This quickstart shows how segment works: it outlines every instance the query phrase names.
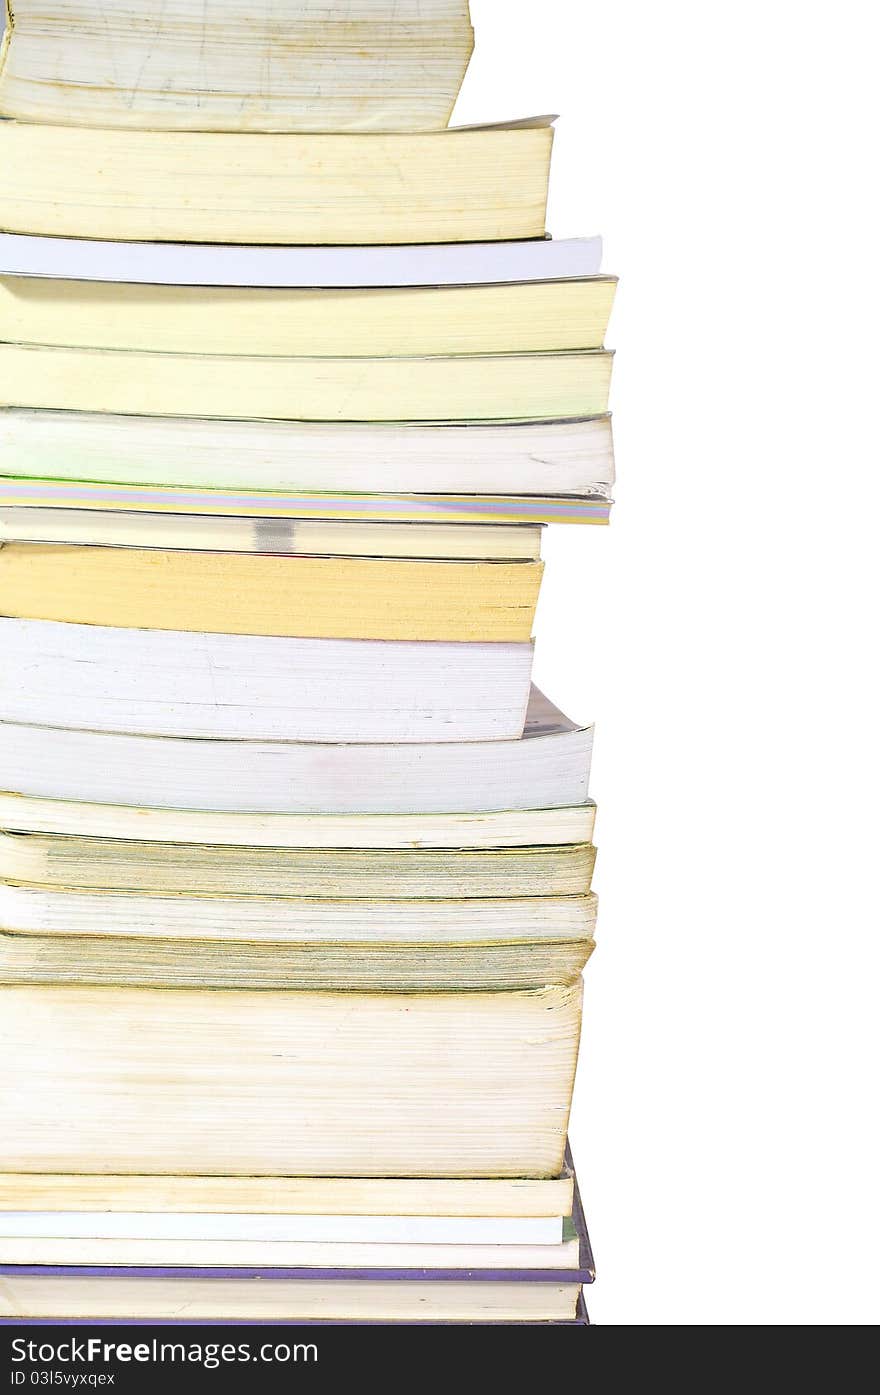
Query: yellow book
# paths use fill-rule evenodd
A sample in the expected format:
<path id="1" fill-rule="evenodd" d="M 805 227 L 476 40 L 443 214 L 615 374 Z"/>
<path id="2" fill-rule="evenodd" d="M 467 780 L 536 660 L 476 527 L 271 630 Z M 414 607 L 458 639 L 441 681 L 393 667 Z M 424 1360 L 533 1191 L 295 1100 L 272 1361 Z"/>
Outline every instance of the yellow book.
<path id="1" fill-rule="evenodd" d="M 546 808 L 462 814 L 346 814 L 342 815 L 241 813 L 224 811 L 142 807 L 34 797 L 0 791 L 0 827 L 21 832 L 142 840 L 164 843 L 208 843 L 247 846 L 329 849 L 453 849 L 540 846 L 591 842 L 594 833 L 596 810 L 591 802 L 564 808 Z"/>
<path id="2" fill-rule="evenodd" d="M 78 510 L 72 507 L 0 508 L 0 542 L 57 543 L 207 551 L 375 557 L 494 560 L 537 560 L 540 556 L 540 526 L 516 525 L 368 522 L 345 520 L 219 517 L 201 514 L 116 512 L 106 507 Z"/>
<path id="3" fill-rule="evenodd" d="M 0 614 L 11 617 L 146 629 L 350 639 L 527 641 L 530 637 L 542 572 L 541 562 L 467 562 L 217 553 L 14 543 L 0 546 Z"/>
<path id="4" fill-rule="evenodd" d="M 38 884 L 42 887 L 183 896 L 233 895 L 249 897 L 306 898 L 313 909 L 313 898 L 355 902 L 416 900 L 429 902 L 501 898 L 505 904 L 516 898 L 579 898 L 589 891 L 597 852 L 593 844 L 476 850 L 244 848 L 228 845 L 159 843 L 126 839 L 0 832 L 0 882 Z M 370 904 L 361 904 L 364 923 L 370 920 Z M 512 921 L 517 908 L 508 907 Z M 481 907 L 473 911 L 475 923 Z"/>
<path id="5" fill-rule="evenodd" d="M 420 130 L 446 126 L 474 44 L 467 0 L 356 0 L 341 4 L 300 0 L 243 6 L 236 0 L 111 0 L 6 0 L 7 28 L 0 79 L 0 112 L 25 120 L 117 127 L 181 130 Z"/>
<path id="6" fill-rule="evenodd" d="M 543 237 L 553 131 L 547 118 L 518 124 L 417 133 L 373 134 L 265 134 L 96 129 L 0 121 L 0 165 L 4 173 L 0 205 L 0 230 L 11 232 L 116 240 L 339 245 L 434 243 L 522 239 Z"/>
<path id="7" fill-rule="evenodd" d="M 613 354 L 606 351 L 421 357 L 255 357 L 50 347 L 0 343 L 0 404 L 9 406 L 181 417 L 258 418 L 310 421 L 463 421 L 592 417 L 607 412 Z"/>
<path id="8" fill-rule="evenodd" d="M 567 1165 L 558 1176 L 541 1179 L 385 1178 L 345 1177 L 254 1177 L 0 1173 L 0 1210 L 17 1212 L 92 1211 L 133 1213 L 305 1215 L 346 1216 L 436 1216 L 522 1218 L 551 1218 L 571 1215 L 574 1197 L 573 1174 Z"/>
<path id="9" fill-rule="evenodd" d="M 221 287 L 131 284 L 32 277 L 0 276 L 0 340 L 47 345 L 184 353 L 326 357 L 364 357 L 556 351 L 602 346 L 617 285 L 614 277 L 457 286 L 405 286 L 358 288 Z"/>

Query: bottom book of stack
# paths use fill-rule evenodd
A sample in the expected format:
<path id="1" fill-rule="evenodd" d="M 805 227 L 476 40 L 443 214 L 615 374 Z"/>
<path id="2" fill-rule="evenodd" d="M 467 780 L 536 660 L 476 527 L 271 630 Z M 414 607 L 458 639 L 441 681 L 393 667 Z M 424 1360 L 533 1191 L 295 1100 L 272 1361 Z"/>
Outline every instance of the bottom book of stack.
<path id="1" fill-rule="evenodd" d="M 562 1173 L 547 1179 L 198 1177 L 3 1174 L 0 1185 L 0 1322 L 288 1323 L 317 1324 L 588 1324 L 581 1286 L 594 1280 L 593 1258 L 569 1152 Z"/>

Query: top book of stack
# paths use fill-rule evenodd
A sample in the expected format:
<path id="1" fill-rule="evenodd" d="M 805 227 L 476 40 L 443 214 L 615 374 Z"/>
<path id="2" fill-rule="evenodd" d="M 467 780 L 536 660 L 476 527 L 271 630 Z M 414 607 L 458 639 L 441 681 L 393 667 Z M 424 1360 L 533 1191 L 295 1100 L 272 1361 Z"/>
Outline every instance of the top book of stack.
<path id="1" fill-rule="evenodd" d="M 473 49 L 468 0 L 275 0 L 271 5 L 248 5 L 240 0 L 120 0 L 5 0 L 7 33 L 0 68 L 0 108 L 5 116 L 22 121 L 135 129 L 256 132 L 433 130 L 446 126 Z"/>

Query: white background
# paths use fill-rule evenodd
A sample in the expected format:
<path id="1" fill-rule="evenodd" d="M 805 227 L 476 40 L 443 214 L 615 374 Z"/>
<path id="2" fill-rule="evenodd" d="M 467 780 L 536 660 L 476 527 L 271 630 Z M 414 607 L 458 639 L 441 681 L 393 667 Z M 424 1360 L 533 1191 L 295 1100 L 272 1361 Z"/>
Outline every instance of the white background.
<path id="1" fill-rule="evenodd" d="M 597 722 L 593 792 L 599 804 L 600 947 L 588 968 L 586 1020 L 572 1134 L 600 1273 L 589 1302 L 597 1324 L 865 1324 L 879 1321 L 878 999 L 880 995 L 877 571 L 880 461 L 877 436 L 878 236 L 877 15 L 866 0 L 712 3 L 696 0 L 471 0 L 478 47 L 455 118 L 461 122 L 560 111 L 549 226 L 554 235 L 605 234 L 606 269 L 622 277 L 608 342 L 618 350 L 613 391 L 619 482 L 611 529 L 558 527 L 546 537 L 547 572 L 539 615 L 537 679 L 575 718 Z"/>

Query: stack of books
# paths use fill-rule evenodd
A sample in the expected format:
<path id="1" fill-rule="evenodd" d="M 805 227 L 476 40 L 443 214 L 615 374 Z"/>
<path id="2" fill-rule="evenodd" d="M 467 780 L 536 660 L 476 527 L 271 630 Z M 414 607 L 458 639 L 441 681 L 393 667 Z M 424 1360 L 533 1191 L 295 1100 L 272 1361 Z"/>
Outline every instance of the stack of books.
<path id="1" fill-rule="evenodd" d="M 607 521 L 614 473 L 604 339 L 616 281 L 599 273 L 599 239 L 552 242 L 544 234 L 552 123 L 444 129 L 473 44 L 466 0 L 363 0 L 334 7 L 290 0 L 256 19 L 231 0 L 120 3 L 110 20 L 96 0 L 18 0 L 0 71 L 0 141 L 7 174 L 0 200 L 0 884 L 0 1313 L 8 1320 L 586 1323 L 581 1291 L 594 1269 L 566 1138 L 581 1020 L 581 974 L 594 946 L 594 807 L 587 796 L 592 732 L 571 722 L 531 684 L 533 622 L 541 578 L 541 523 Z"/>

